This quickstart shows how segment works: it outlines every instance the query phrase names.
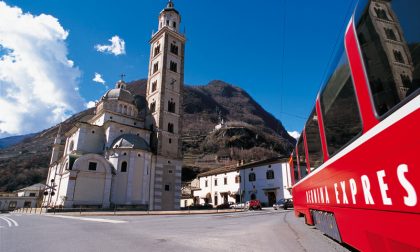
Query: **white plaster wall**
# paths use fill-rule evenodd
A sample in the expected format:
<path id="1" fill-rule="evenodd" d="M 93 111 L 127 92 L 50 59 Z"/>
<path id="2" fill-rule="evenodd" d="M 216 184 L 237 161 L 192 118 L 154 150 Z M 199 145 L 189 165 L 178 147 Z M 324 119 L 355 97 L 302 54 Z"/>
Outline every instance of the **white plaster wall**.
<path id="1" fill-rule="evenodd" d="M 212 175 L 205 177 L 200 177 L 199 182 L 201 190 L 194 191 L 194 197 L 198 196 L 200 204 L 206 203 L 204 199 L 209 192 L 211 195 L 211 200 L 209 203 L 214 205 L 214 198 L 217 194 L 218 200 L 218 205 L 223 204 L 223 199 L 220 193 L 229 192 L 233 193 L 235 192 L 239 192 L 240 184 L 235 182 L 235 177 L 240 174 L 236 171 L 214 175 Z M 236 202 L 235 196 L 230 196 L 229 194 L 228 198 L 228 202 Z M 224 184 L 224 180 L 225 176 L 227 179 L 227 185 Z M 208 187 L 205 186 L 206 179 L 208 182 Z M 217 187 L 215 184 L 215 179 L 217 179 Z"/>
<path id="2" fill-rule="evenodd" d="M 204 177 L 200 177 L 199 182 L 200 190 L 194 192 L 194 197 L 198 196 L 200 204 L 205 203 L 204 199 L 209 192 L 211 195 L 211 200 L 210 204 L 214 204 L 214 196 L 218 195 L 218 204 L 223 204 L 223 199 L 221 193 L 230 191 L 231 192 L 238 192 L 238 194 L 243 194 L 243 201 L 247 201 L 251 199 L 251 194 L 254 193 L 257 199 L 263 203 L 268 204 L 268 197 L 265 189 L 270 189 L 270 191 L 274 191 L 276 195 L 276 200 L 283 198 L 291 198 L 290 192 L 286 188 L 290 186 L 291 180 L 288 163 L 273 163 L 270 168 L 266 165 L 256 166 L 252 168 L 241 168 L 239 172 L 235 171 L 224 174 L 225 173 Z M 266 173 L 269 169 L 274 171 L 274 179 L 266 179 Z M 256 174 L 256 179 L 253 183 L 249 181 L 249 175 L 252 171 Z M 239 184 L 235 183 L 235 178 L 237 175 L 241 175 L 241 183 Z M 233 195 L 228 197 L 228 201 L 235 202 L 235 198 Z M 224 186 L 224 177 L 228 178 L 228 184 Z M 215 185 L 214 180 L 218 180 L 217 186 Z M 205 186 L 206 179 L 208 182 L 208 187 Z"/>
<path id="3" fill-rule="evenodd" d="M 105 136 L 103 128 L 99 127 L 91 126 L 84 125 L 84 127 L 82 127 L 78 130 L 79 134 L 78 144 L 77 145 L 77 149 L 75 150 L 85 153 L 103 153 L 104 150 Z"/>

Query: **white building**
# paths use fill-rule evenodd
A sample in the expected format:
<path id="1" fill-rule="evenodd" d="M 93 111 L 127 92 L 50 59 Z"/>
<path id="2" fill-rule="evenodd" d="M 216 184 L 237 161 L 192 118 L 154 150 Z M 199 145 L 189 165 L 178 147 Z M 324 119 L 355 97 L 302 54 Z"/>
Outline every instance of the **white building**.
<path id="1" fill-rule="evenodd" d="M 275 158 L 251 163 L 239 166 L 224 167 L 211 170 L 198 175 L 200 190 L 194 191 L 194 195 L 196 203 L 208 203 L 214 206 L 229 202 L 239 203 L 254 199 L 260 200 L 263 205 L 270 206 L 280 199 L 292 197 L 288 189 L 291 187 L 291 179 L 290 168 L 288 162 L 289 158 Z"/>
<path id="2" fill-rule="evenodd" d="M 115 88 L 105 93 L 96 105 L 94 116 L 80 121 L 69 131 L 64 136 L 59 133 L 54 142 L 50 167 L 47 181 L 48 185 L 55 188 L 55 192 L 44 197 L 44 206 L 56 206 L 71 207 L 86 206 L 107 208 L 113 205 L 143 207 L 152 210 L 166 210 L 179 209 L 181 190 L 181 180 L 182 158 L 180 134 L 182 117 L 182 104 L 185 37 L 179 31 L 181 17 L 170 0 L 158 17 L 159 29 L 150 39 L 151 49 L 146 96 L 147 106 L 142 106 L 127 89 L 126 83 L 122 80 L 117 83 Z"/>
<path id="3" fill-rule="evenodd" d="M 0 193 L 0 211 L 5 210 L 12 210 L 20 208 L 32 208 L 39 207 L 41 202 L 43 192 L 46 186 L 42 184 L 34 184 L 34 185 L 20 189 L 12 193 Z"/>

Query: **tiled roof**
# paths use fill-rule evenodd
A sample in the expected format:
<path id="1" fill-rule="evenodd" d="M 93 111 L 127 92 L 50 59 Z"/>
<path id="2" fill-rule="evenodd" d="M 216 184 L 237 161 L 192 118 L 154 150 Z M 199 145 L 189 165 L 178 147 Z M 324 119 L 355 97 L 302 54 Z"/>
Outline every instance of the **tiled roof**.
<path id="1" fill-rule="evenodd" d="M 245 164 L 238 166 L 237 165 L 231 166 L 227 166 L 214 169 L 198 174 L 198 177 L 208 176 L 213 175 L 225 173 L 235 171 L 242 169 L 250 168 L 255 167 L 277 163 L 284 162 L 288 162 L 289 158 L 290 157 L 284 156 L 280 157 L 257 161 Z"/>

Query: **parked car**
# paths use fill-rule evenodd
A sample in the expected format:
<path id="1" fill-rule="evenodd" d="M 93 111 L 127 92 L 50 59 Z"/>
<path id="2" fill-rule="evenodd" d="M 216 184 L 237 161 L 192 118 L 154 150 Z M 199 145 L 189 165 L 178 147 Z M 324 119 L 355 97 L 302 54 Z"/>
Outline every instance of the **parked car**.
<path id="1" fill-rule="evenodd" d="M 230 207 L 230 208 L 235 209 L 241 209 L 245 208 L 245 203 L 235 203 L 237 204 L 232 204 Z"/>
<path id="2" fill-rule="evenodd" d="M 282 209 L 287 210 L 289 208 L 293 208 L 293 203 L 292 199 L 281 199 L 279 200 L 274 204 L 273 205 L 274 210 L 277 210 Z"/>
<path id="3" fill-rule="evenodd" d="M 215 208 L 220 209 L 227 209 L 231 208 L 231 206 L 235 203 L 231 202 L 226 202 L 228 203 L 224 203 L 216 206 L 218 207 Z"/>
<path id="4" fill-rule="evenodd" d="M 260 210 L 262 209 L 261 202 L 258 200 L 250 200 L 245 203 L 245 209 L 248 210 Z"/>

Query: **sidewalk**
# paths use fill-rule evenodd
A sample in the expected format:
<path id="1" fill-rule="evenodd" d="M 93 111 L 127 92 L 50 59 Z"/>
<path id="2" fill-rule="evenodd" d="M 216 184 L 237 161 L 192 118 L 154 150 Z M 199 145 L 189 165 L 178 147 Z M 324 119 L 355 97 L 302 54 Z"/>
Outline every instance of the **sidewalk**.
<path id="1" fill-rule="evenodd" d="M 38 211 L 33 210 L 31 211 L 23 210 L 15 211 L 12 213 L 29 214 L 57 215 L 74 216 L 138 216 L 159 215 L 181 215 L 204 214 L 210 214 L 227 213 L 244 212 L 244 209 L 222 209 L 200 210 L 186 210 L 164 211 L 110 211 L 112 210 L 106 211 L 86 211 L 86 209 L 82 209 L 81 211 L 66 211 L 58 210 L 55 212 L 48 212 L 37 210 Z"/>

